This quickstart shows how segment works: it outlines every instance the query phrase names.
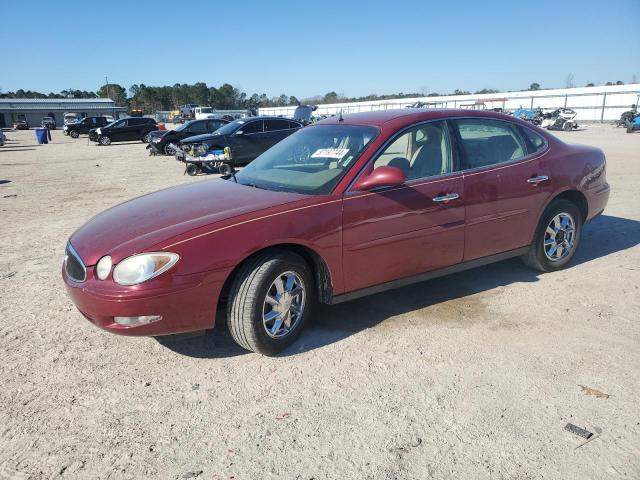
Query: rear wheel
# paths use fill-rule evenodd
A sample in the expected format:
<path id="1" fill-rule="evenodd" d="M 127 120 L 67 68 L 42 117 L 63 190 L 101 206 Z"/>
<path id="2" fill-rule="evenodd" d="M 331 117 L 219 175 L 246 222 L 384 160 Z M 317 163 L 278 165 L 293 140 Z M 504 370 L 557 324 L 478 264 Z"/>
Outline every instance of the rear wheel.
<path id="1" fill-rule="evenodd" d="M 191 163 L 186 166 L 186 173 L 190 176 L 196 176 L 201 171 L 199 166 L 195 164 Z"/>
<path id="2" fill-rule="evenodd" d="M 111 144 L 111 139 L 107 136 L 100 136 L 98 139 L 99 144 L 105 146 L 107 146 Z"/>
<path id="3" fill-rule="evenodd" d="M 141 140 L 145 143 L 149 143 L 150 141 L 150 132 L 148 132 L 143 135 Z"/>
<path id="4" fill-rule="evenodd" d="M 75 130 L 71 130 L 73 131 L 69 132 L 69 136 L 75 139 L 79 137 L 79 132 Z"/>
<path id="5" fill-rule="evenodd" d="M 565 131 L 569 131 L 573 129 L 573 125 L 572 122 L 565 122 L 564 126 L 563 124 L 563 128 Z"/>
<path id="6" fill-rule="evenodd" d="M 583 223 L 581 212 L 575 204 L 567 200 L 560 199 L 551 203 L 542 216 L 535 233 L 533 242 L 528 251 L 522 258 L 527 265 L 535 269 L 546 272 L 558 270 L 566 266 L 574 255 L 580 241 Z"/>
<path id="7" fill-rule="evenodd" d="M 227 308 L 227 323 L 233 339 L 242 347 L 248 350 L 267 355 L 273 355 L 290 345 L 298 336 L 310 314 L 314 299 L 312 275 L 306 262 L 296 254 L 285 251 L 275 251 L 259 255 L 248 261 L 239 271 L 232 285 Z"/>
<path id="8" fill-rule="evenodd" d="M 171 146 L 171 144 L 167 144 L 164 148 L 164 153 L 167 155 L 171 156 L 175 155 L 176 151 L 174 147 Z"/>

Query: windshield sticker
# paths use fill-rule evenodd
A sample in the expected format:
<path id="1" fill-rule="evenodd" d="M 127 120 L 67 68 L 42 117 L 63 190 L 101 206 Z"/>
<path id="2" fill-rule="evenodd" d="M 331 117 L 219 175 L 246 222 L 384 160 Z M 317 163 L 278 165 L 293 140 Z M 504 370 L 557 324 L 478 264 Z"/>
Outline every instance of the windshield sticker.
<path id="1" fill-rule="evenodd" d="M 323 149 L 319 149 L 314 152 L 311 156 L 313 158 L 329 158 L 342 159 L 350 150 L 346 148 L 325 148 Z"/>

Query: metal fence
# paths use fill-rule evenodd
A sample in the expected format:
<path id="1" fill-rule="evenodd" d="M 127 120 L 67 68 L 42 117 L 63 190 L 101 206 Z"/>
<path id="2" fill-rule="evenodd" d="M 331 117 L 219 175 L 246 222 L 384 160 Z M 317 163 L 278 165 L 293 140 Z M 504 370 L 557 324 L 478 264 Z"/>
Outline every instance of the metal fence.
<path id="1" fill-rule="evenodd" d="M 492 109 L 499 108 L 505 111 L 514 110 L 521 107 L 528 108 L 541 108 L 545 110 L 552 110 L 558 108 L 573 108 L 577 113 L 576 120 L 588 122 L 604 122 L 618 119 L 623 112 L 630 109 L 631 105 L 640 103 L 640 84 L 633 85 L 594 87 L 567 89 L 509 92 L 494 94 L 486 94 L 396 99 L 380 101 L 319 105 L 315 115 L 334 115 L 341 112 L 345 114 L 407 107 L 417 102 L 421 102 L 432 108 L 477 108 Z M 275 115 L 292 116 L 296 106 L 289 107 L 269 107 L 260 109 L 260 115 Z"/>

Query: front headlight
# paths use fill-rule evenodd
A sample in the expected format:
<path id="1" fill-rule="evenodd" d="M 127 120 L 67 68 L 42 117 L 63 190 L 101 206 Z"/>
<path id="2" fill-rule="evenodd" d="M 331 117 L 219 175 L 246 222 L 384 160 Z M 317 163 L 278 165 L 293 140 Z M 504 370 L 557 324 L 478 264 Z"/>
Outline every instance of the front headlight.
<path id="1" fill-rule="evenodd" d="M 127 258 L 119 263 L 115 268 L 113 272 L 113 278 L 116 283 L 127 286 L 140 284 L 157 276 L 170 269 L 179 259 L 179 255 L 174 253 L 162 252 L 154 252 L 135 255 Z"/>

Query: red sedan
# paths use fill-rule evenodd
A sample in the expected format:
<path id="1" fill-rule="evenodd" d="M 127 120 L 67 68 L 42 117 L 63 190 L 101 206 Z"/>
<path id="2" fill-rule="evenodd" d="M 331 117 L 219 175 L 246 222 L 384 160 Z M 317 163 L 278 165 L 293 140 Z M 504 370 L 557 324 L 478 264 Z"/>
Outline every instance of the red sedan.
<path id="1" fill-rule="evenodd" d="M 315 302 L 336 303 L 516 256 L 535 269 L 552 272 L 570 263 L 580 241 L 583 225 L 603 211 L 609 198 L 605 157 L 600 149 L 566 144 L 537 127 L 512 117 L 479 111 L 403 109 L 334 117 L 300 130 L 271 148 L 241 171 L 219 179 L 201 181 L 163 190 L 123 203 L 96 216 L 70 237 L 62 270 L 67 289 L 78 309 L 94 324 L 111 332 L 128 335 L 160 335 L 213 328 L 217 311 L 224 311 L 232 337 L 244 348 L 270 355 L 288 346 L 301 331 Z"/>

